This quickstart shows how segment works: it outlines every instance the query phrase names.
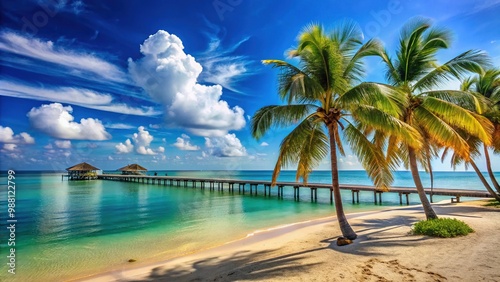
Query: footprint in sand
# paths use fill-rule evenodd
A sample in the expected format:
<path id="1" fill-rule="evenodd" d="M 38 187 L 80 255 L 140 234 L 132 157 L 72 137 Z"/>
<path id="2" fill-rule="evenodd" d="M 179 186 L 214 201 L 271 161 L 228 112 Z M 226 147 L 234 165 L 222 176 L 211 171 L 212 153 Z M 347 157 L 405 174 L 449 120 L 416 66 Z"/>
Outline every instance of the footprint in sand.
<path id="1" fill-rule="evenodd" d="M 432 272 L 410 267 L 407 267 L 401 264 L 396 260 L 385 261 L 374 258 L 367 261 L 363 264 L 358 266 L 361 270 L 359 281 L 378 281 L 376 282 L 401 281 L 409 282 L 416 281 L 446 281 L 447 278 L 437 273 Z"/>

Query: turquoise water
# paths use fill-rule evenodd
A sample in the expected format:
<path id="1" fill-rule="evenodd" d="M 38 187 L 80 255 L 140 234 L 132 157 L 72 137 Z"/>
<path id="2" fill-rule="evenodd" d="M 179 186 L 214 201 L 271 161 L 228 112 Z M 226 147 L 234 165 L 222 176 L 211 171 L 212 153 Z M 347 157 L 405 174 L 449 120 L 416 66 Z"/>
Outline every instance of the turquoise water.
<path id="1" fill-rule="evenodd" d="M 0 264 L 0 281 L 62 281 L 129 266 L 128 259 L 137 259 L 137 265 L 178 256 L 240 238 L 253 231 L 310 219 L 333 215 L 335 208 L 329 204 L 329 191 L 318 191 L 318 203 L 312 203 L 307 189 L 302 190 L 300 203 L 293 201 L 293 189 L 285 189 L 284 200 L 234 193 L 187 188 L 112 181 L 61 181 L 61 173 L 25 173 L 17 172 L 15 181 L 16 185 L 16 275 L 7 274 L 7 240 L 9 233 L 5 227 L 7 212 L 6 174 L 1 174 L 2 192 L 0 196 L 1 249 Z M 271 171 L 159 171 L 159 175 L 226 178 L 252 180 L 270 180 Z M 473 189 L 484 190 L 474 173 L 462 172 L 436 172 L 435 187 Z M 373 206 L 373 194 L 360 192 L 360 205 L 351 204 L 351 194 L 348 190 L 343 195 L 346 212 L 352 212 L 377 209 L 400 204 L 397 194 L 384 194 L 383 206 Z M 340 174 L 341 182 L 347 184 L 371 184 L 363 171 L 345 171 Z M 412 186 L 411 175 L 406 172 L 397 172 L 395 186 Z M 319 171 L 311 175 L 310 182 L 330 183 L 330 172 Z M 294 172 L 284 171 L 280 177 L 280 181 L 294 181 Z M 418 196 L 412 195 L 410 199 L 412 203 L 418 203 Z M 424 175 L 424 184 L 428 186 L 428 179 Z M 437 196 L 435 200 L 450 198 Z M 259 196 L 264 193 L 259 186 Z"/>

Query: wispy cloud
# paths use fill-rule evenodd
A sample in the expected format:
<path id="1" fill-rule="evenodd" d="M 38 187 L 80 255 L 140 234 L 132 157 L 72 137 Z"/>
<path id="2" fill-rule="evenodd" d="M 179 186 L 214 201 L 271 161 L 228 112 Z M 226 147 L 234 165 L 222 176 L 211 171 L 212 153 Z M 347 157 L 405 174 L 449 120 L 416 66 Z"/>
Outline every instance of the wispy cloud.
<path id="1" fill-rule="evenodd" d="M 129 124 L 117 123 L 112 123 L 114 124 L 109 123 L 104 125 L 106 128 L 115 129 L 132 129 L 137 127 Z"/>
<path id="2" fill-rule="evenodd" d="M 199 60 L 203 67 L 203 72 L 201 73 L 200 80 L 206 82 L 217 84 L 225 88 L 238 93 L 242 93 L 236 85 L 239 80 L 253 73 L 251 66 L 254 63 L 248 57 L 244 56 L 234 55 L 235 51 L 243 44 L 248 41 L 251 37 L 246 37 L 233 44 L 224 45 L 224 38 L 225 40 L 224 30 L 205 19 L 205 21 L 209 29 L 209 31 L 203 33 L 209 38 L 208 49 L 199 55 Z"/>
<path id="3" fill-rule="evenodd" d="M 0 50 L 6 52 L 22 56 L 35 61 L 43 61 L 61 66 L 71 71 L 71 73 L 81 76 L 90 75 L 99 77 L 116 82 L 126 82 L 126 74 L 116 66 L 101 58 L 93 53 L 82 51 L 78 51 L 70 50 L 64 47 L 58 46 L 51 41 L 46 41 L 36 38 L 26 37 L 16 33 L 8 31 L 4 31 L 0 33 Z M 28 66 L 33 63 L 25 60 L 20 62 L 26 66 Z"/>
<path id="4" fill-rule="evenodd" d="M 81 14 L 85 9 L 85 5 L 83 1 L 81 0 L 54 0 L 50 1 L 42 0 L 37 0 L 37 2 L 40 6 L 44 7 L 51 6 L 55 11 L 56 12 L 64 12 L 71 13 L 77 15 Z"/>
<path id="5" fill-rule="evenodd" d="M 474 1 L 475 5 L 474 6 L 468 13 L 469 14 L 474 14 L 480 12 L 484 10 L 494 8 L 492 7 L 499 6 L 500 4 L 500 0 L 484 0 L 480 1 Z"/>
<path id="6" fill-rule="evenodd" d="M 83 107 L 104 111 L 126 114 L 144 116 L 153 116 L 161 114 L 161 112 L 156 110 L 152 107 L 139 107 L 141 108 L 132 107 L 126 104 L 113 102 L 113 95 L 96 92 L 88 89 L 71 87 L 50 87 L 27 85 L 19 82 L 15 82 L 4 80 L 0 80 L 0 95 L 5 96 L 28 99 L 66 103 Z"/>

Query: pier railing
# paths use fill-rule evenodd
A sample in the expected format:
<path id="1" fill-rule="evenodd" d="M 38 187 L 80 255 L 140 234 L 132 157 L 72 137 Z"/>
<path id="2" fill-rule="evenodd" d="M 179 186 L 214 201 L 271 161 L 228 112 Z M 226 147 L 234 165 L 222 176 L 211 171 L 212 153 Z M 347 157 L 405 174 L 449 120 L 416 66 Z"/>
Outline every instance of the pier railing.
<path id="1" fill-rule="evenodd" d="M 150 184 L 177 186 L 190 187 L 197 188 L 199 183 L 200 189 L 205 189 L 207 185 L 210 190 L 223 190 L 224 186 L 233 193 L 236 185 L 239 192 L 245 193 L 246 185 L 249 185 L 249 191 L 251 195 L 257 195 L 258 186 L 264 186 L 264 196 L 271 196 L 271 181 L 251 180 L 226 179 L 222 178 L 199 178 L 172 176 L 123 175 L 113 174 L 104 174 L 96 176 L 98 179 L 120 181 L 134 182 Z M 359 195 L 360 191 L 365 191 L 373 193 L 375 204 L 382 203 L 382 193 L 398 193 L 400 204 L 403 204 L 403 197 L 405 197 L 407 206 L 409 203 L 409 195 L 418 193 L 415 188 L 405 187 L 392 187 L 387 191 L 380 190 L 373 186 L 365 185 L 355 185 L 346 184 L 340 185 L 340 189 L 352 191 L 352 203 L 359 203 Z M 300 188 L 310 189 L 311 201 L 317 201 L 317 193 L 318 189 L 328 189 L 330 192 L 330 202 L 333 203 L 333 196 L 331 184 L 318 183 L 278 182 L 276 184 L 278 198 L 283 198 L 283 188 L 288 187 L 294 189 L 294 199 L 298 200 L 300 196 Z M 487 198 L 491 198 L 491 196 L 487 191 L 458 189 L 434 188 L 432 189 L 425 189 L 426 194 L 444 196 L 451 196 L 451 202 L 460 202 L 460 197 Z"/>

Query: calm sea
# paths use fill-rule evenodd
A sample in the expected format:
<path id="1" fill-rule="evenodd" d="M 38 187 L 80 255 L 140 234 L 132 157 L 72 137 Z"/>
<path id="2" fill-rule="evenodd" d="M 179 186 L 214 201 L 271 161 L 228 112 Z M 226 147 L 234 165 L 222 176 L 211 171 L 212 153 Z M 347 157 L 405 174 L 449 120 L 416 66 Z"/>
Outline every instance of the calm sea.
<path id="1" fill-rule="evenodd" d="M 138 265 L 182 255 L 244 237 L 255 230 L 261 230 L 280 225 L 333 215 L 334 207 L 329 204 L 329 191 L 319 191 L 319 201 L 311 204 L 309 191 L 301 192 L 301 202 L 293 201 L 293 189 L 285 189 L 285 198 L 279 201 L 276 196 L 268 198 L 261 196 L 263 187 L 259 187 L 259 196 L 242 195 L 234 193 L 187 188 L 109 181 L 61 181 L 61 173 L 33 172 L 17 172 L 15 181 L 17 189 L 15 215 L 17 219 L 15 235 L 16 249 L 16 275 L 7 273 L 7 239 L 9 234 L 6 228 L 7 216 L 7 179 L 5 171 L 0 178 L 2 188 L 0 196 L 1 253 L 0 260 L 0 281 L 62 281 L 129 266 L 129 259 L 138 260 L 133 264 Z M 251 180 L 270 180 L 272 171 L 158 171 L 158 175 L 225 178 Z M 445 188 L 484 189 L 473 172 L 435 172 L 435 187 Z M 352 205 L 350 191 L 343 193 L 346 212 L 353 212 L 379 209 L 400 203 L 396 194 L 384 194 L 383 206 L 373 205 L 373 194 L 360 192 L 361 204 Z M 340 175 L 341 183 L 372 185 L 363 171 L 342 171 Z M 394 186 L 412 186 L 411 174 L 407 172 L 397 172 Z M 315 171 L 308 182 L 331 183 L 329 171 Z M 294 171 L 283 171 L 279 181 L 295 181 Z M 414 204 L 418 204 L 418 195 L 412 195 L 409 200 Z M 429 186 L 428 176 L 423 174 L 424 185 Z M 435 200 L 448 199 L 436 197 Z"/>

